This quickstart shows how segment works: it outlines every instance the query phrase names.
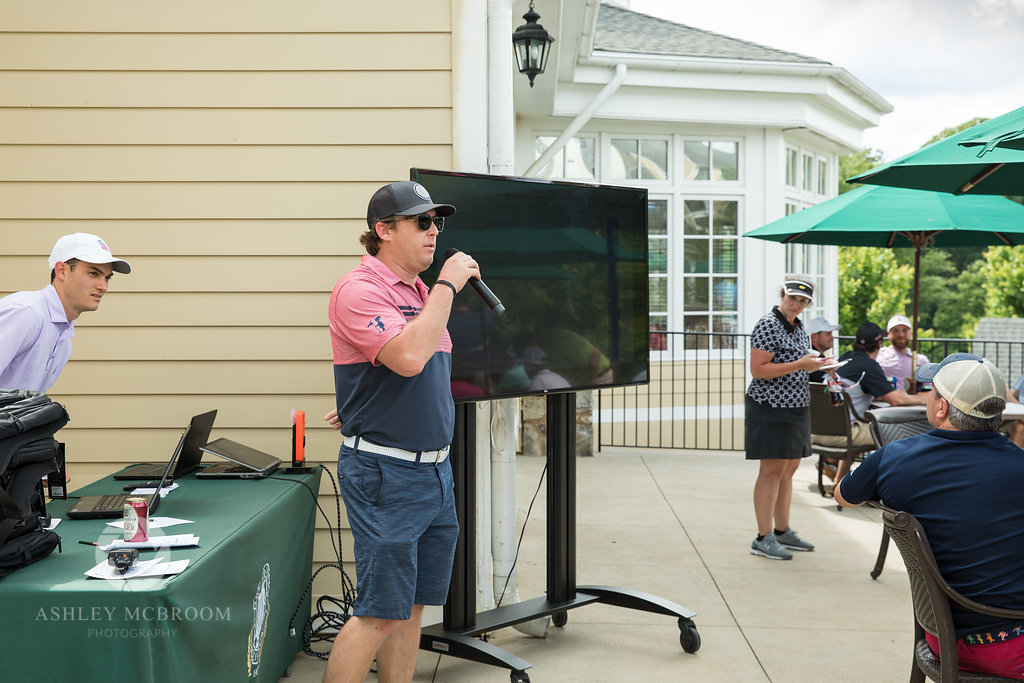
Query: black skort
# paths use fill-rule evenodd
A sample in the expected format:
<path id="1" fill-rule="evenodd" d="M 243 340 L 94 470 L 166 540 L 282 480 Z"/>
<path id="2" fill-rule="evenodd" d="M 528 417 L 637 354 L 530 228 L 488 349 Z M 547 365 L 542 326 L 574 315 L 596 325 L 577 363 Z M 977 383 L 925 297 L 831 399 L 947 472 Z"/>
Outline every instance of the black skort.
<path id="1" fill-rule="evenodd" d="M 810 407 L 773 407 L 766 403 L 762 404 L 755 401 L 749 396 L 745 396 L 745 443 L 746 459 L 751 460 L 776 459 L 796 459 L 811 456 L 810 419 Z"/>

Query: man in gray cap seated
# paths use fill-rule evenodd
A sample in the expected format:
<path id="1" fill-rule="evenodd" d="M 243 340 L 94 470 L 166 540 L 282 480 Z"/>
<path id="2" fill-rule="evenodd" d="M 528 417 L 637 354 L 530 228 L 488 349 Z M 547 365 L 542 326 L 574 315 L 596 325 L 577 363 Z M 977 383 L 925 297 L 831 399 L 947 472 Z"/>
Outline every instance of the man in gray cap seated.
<path id="1" fill-rule="evenodd" d="M 833 325 L 826 319 L 822 317 L 816 317 L 809 320 L 806 326 L 806 330 L 809 335 L 812 349 L 818 352 L 820 358 L 825 358 L 832 355 L 832 348 L 834 341 L 834 333 L 840 329 L 840 325 Z M 811 382 L 825 382 L 825 371 L 818 370 L 810 373 L 809 377 Z"/>
<path id="2" fill-rule="evenodd" d="M 835 502 L 846 507 L 881 498 L 886 506 L 912 514 L 922 523 L 941 574 L 951 586 L 972 600 L 1003 608 L 1024 609 L 1024 546 L 1021 542 L 1021 530 L 1024 526 L 1024 494 L 1020 491 L 1024 475 L 1024 458 L 1019 448 L 996 430 L 1001 426 L 1006 394 L 1006 382 L 997 367 L 973 354 L 955 353 L 938 364 L 926 364 L 917 370 L 916 380 L 934 384 L 927 401 L 927 419 L 934 429 L 927 433 L 892 442 L 867 457 L 859 468 L 844 477 L 834 489 Z M 1018 678 L 1024 666 L 1024 623 L 967 612 L 954 603 L 950 605 L 957 635 L 960 669 Z M 928 636 L 933 652 L 939 651 L 936 639 Z"/>
<path id="3" fill-rule="evenodd" d="M 50 284 L 42 289 L 17 292 L 0 299 L 0 387 L 46 392 L 54 383 L 70 358 L 75 320 L 84 312 L 97 310 L 114 272 L 125 274 L 132 272 L 129 263 L 113 256 L 107 244 L 95 234 L 75 233 L 58 238 L 49 256 Z"/>

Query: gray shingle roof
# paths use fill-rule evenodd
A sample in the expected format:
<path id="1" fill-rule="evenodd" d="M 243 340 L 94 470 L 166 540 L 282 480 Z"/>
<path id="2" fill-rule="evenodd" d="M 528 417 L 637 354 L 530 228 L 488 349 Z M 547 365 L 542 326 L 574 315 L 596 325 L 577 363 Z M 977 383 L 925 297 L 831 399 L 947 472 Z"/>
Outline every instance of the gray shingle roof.
<path id="1" fill-rule="evenodd" d="M 1012 384 L 1024 371 L 1024 356 L 1020 343 L 1024 338 L 1024 319 L 1010 318 L 981 318 L 976 329 L 972 352 L 982 356 L 999 367 L 1008 382 Z"/>
<path id="2" fill-rule="evenodd" d="M 602 2 L 600 7 L 595 34 L 594 50 L 614 52 L 775 62 L 830 64 L 826 61 L 741 40 L 643 14 Z"/>

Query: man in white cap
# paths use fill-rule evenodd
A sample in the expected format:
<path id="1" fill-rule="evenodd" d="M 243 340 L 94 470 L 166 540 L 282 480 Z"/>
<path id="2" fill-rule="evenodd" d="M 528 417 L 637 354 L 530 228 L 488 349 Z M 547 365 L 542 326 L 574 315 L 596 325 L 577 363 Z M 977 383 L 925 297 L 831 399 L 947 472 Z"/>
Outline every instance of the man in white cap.
<path id="1" fill-rule="evenodd" d="M 896 389 L 908 391 L 910 386 L 909 378 L 913 375 L 910 344 L 912 340 L 911 329 L 911 322 L 906 315 L 895 315 L 890 318 L 887 325 L 887 332 L 890 345 L 882 348 L 876 359 L 886 377 L 897 377 Z M 915 367 L 920 367 L 930 361 L 927 357 L 919 353 Z"/>
<path id="2" fill-rule="evenodd" d="M 129 263 L 113 256 L 105 242 L 94 234 L 74 233 L 60 238 L 54 246 L 49 257 L 51 283 L 40 290 L 16 292 L 0 299 L 0 387 L 45 392 L 53 385 L 69 359 L 75 321 L 81 313 L 97 309 L 114 272 L 125 274 L 132 272 Z"/>
<path id="3" fill-rule="evenodd" d="M 1024 481 L 1024 459 L 1019 448 L 997 431 L 1001 425 L 1007 386 L 999 370 L 985 359 L 969 354 L 956 352 L 938 364 L 926 364 L 916 372 L 917 381 L 933 383 L 934 391 L 928 392 L 927 415 L 932 431 L 892 442 L 866 458 L 860 467 L 844 477 L 834 489 L 836 503 L 853 507 L 869 500 L 883 500 L 886 506 L 912 514 L 921 522 L 942 576 L 965 597 L 988 605 L 1024 610 L 1024 546 L 1021 542 L 1021 530 L 1024 526 L 1024 499 L 1019 482 Z M 961 669 L 1018 678 L 1024 666 L 1024 623 L 970 612 L 951 602 Z M 933 652 L 938 653 L 937 640 L 927 636 Z"/>

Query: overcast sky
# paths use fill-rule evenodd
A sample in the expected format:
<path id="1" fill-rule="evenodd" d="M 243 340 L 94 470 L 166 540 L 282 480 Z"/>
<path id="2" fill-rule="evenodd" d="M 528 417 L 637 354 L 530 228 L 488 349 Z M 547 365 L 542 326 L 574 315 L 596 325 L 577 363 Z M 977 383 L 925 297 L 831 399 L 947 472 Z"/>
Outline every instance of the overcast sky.
<path id="1" fill-rule="evenodd" d="M 895 111 L 882 117 L 881 126 L 864 131 L 864 146 L 880 149 L 888 162 L 921 146 L 943 128 L 955 126 L 977 116 L 993 117 L 1024 106 L 1024 0 L 755 0 L 619 0 L 633 10 L 710 31 L 821 59 L 843 68 L 890 103 Z"/>

